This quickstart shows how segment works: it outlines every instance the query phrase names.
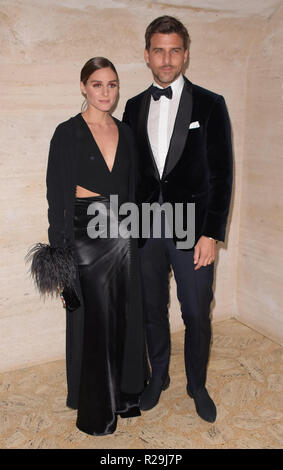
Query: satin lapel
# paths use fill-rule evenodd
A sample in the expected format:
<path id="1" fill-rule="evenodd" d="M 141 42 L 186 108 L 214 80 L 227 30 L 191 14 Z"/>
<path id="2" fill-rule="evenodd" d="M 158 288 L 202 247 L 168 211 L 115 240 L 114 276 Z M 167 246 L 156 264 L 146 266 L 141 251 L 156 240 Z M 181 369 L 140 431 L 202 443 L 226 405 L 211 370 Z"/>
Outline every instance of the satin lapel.
<path id="1" fill-rule="evenodd" d="M 146 90 L 142 99 L 139 115 L 138 124 L 138 137 L 140 144 L 145 150 L 145 155 L 148 155 L 152 161 L 154 172 L 157 178 L 160 179 L 158 169 L 154 158 L 149 140 L 147 128 L 147 124 L 149 111 L 150 102 L 151 98 L 150 88 Z"/>
<path id="2" fill-rule="evenodd" d="M 192 84 L 184 76 L 185 81 L 182 93 L 173 131 L 166 160 L 162 177 L 163 178 L 170 173 L 177 163 L 181 156 L 185 145 L 186 140 L 188 136 L 190 122 L 192 113 L 193 103 Z"/>

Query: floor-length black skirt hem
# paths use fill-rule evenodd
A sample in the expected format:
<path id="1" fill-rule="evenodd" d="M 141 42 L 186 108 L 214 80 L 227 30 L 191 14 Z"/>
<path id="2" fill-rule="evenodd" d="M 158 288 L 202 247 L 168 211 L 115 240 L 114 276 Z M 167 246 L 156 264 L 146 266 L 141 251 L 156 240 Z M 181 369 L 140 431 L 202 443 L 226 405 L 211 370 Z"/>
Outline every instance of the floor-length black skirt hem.
<path id="1" fill-rule="evenodd" d="M 77 419 L 76 426 L 80 431 L 81 431 L 89 435 L 96 436 L 102 436 L 112 434 L 116 431 L 118 416 L 123 419 L 142 416 L 140 410 L 138 406 L 134 406 L 134 407 L 127 411 L 123 412 L 117 412 L 115 413 L 116 417 L 116 420 L 113 426 L 112 430 L 107 431 L 100 433 L 95 432 L 89 428 L 85 427 L 84 425 L 80 424 L 78 420 Z"/>
<path id="2" fill-rule="evenodd" d="M 80 424 L 76 424 L 77 429 L 78 429 L 82 432 L 89 435 L 94 436 L 104 436 L 112 434 L 116 431 L 117 422 L 116 425 L 114 429 L 108 432 L 98 433 L 94 432 L 91 430 L 79 425 Z"/>
<path id="3" fill-rule="evenodd" d="M 84 324 L 83 347 L 77 420 L 76 424 L 78 429 L 90 435 L 97 436 L 112 434 L 116 430 L 118 415 L 125 417 L 140 416 L 139 405 L 139 395 L 121 392 L 123 385 L 122 381 L 125 356 L 125 340 L 129 325 L 129 319 L 136 321 L 131 316 L 133 309 L 129 309 L 131 259 L 130 240 L 121 236 L 112 239 L 108 234 L 109 224 L 114 221 L 110 219 L 110 205 L 109 198 L 101 196 L 89 198 L 77 198 L 75 206 L 74 224 L 75 244 L 78 261 L 79 276 L 84 306 Z M 101 208 L 104 204 L 106 217 L 97 219 L 93 215 L 95 210 L 89 211 L 89 203 L 99 203 L 94 210 Z M 127 352 L 126 357 L 132 362 L 134 357 Z M 100 235 L 96 237 L 96 229 Z"/>

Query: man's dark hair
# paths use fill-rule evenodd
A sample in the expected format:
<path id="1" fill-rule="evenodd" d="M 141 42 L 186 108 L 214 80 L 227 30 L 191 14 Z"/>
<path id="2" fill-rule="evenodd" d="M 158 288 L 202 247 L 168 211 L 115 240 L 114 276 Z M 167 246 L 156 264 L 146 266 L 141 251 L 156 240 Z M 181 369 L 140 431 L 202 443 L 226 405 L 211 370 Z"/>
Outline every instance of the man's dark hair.
<path id="1" fill-rule="evenodd" d="M 185 50 L 189 48 L 190 40 L 189 34 L 185 26 L 177 19 L 173 17 L 165 15 L 157 18 L 150 23 L 146 30 L 145 37 L 145 47 L 148 51 L 150 48 L 150 44 L 152 35 L 156 33 L 168 34 L 175 33 L 181 36 L 183 40 L 184 48 Z"/>

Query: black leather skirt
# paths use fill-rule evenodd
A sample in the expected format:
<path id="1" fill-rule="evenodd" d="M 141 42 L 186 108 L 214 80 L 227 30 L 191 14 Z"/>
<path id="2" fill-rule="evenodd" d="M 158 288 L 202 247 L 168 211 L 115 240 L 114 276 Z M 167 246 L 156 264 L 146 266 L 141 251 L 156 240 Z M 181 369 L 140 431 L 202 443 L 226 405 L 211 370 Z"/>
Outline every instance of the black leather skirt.
<path id="1" fill-rule="evenodd" d="M 84 306 L 84 333 L 79 402 L 77 420 L 77 426 L 81 431 L 93 435 L 101 435 L 110 434 L 115 431 L 117 423 L 117 416 L 125 417 L 140 416 L 140 411 L 138 405 L 139 394 L 122 391 L 122 379 L 125 362 L 125 343 L 128 332 L 130 275 L 131 269 L 130 245 L 131 241 L 120 236 L 114 238 L 109 236 L 110 219 L 109 198 L 102 196 L 77 198 L 75 203 L 74 224 L 75 243 L 79 274 Z M 104 217 L 98 219 L 93 212 L 88 215 L 87 211 L 91 203 L 99 203 L 104 205 Z M 99 236 L 92 239 L 94 230 L 99 230 Z"/>

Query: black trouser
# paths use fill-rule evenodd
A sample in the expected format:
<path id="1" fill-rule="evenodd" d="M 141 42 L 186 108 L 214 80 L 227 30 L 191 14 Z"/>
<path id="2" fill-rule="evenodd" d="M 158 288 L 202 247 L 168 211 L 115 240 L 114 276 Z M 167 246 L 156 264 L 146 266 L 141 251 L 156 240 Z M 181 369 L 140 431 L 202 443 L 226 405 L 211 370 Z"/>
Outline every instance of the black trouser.
<path id="1" fill-rule="evenodd" d="M 182 251 L 177 249 L 172 239 L 163 237 L 161 238 L 149 238 L 140 250 L 143 290 L 145 305 L 147 340 L 149 357 L 152 369 L 152 376 L 160 376 L 164 379 L 168 374 L 170 354 L 170 335 L 168 314 L 169 292 L 169 274 L 172 266 L 177 286 L 177 295 L 181 306 L 182 316 L 185 326 L 185 340 L 184 349 L 186 373 L 190 391 L 194 393 L 205 386 L 206 378 L 206 372 L 209 354 L 211 335 L 210 312 L 210 306 L 213 296 L 212 288 L 214 271 L 214 263 L 194 271 L 193 251 Z"/>

